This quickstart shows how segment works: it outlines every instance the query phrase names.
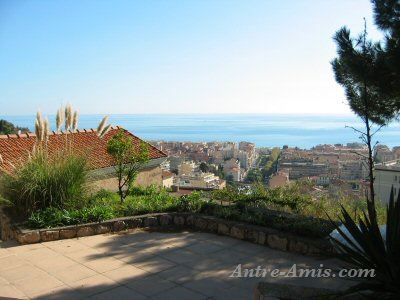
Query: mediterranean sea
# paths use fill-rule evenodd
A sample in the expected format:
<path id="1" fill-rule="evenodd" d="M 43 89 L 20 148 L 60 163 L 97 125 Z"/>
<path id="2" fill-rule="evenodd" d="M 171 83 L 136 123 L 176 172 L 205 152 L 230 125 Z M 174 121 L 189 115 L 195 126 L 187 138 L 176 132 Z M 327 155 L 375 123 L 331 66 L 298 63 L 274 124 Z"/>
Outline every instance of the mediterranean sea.
<path id="1" fill-rule="evenodd" d="M 362 130 L 363 123 L 353 115 L 315 115 L 251 114 L 125 114 L 123 115 L 110 115 L 110 124 L 124 127 L 136 135 L 146 140 L 183 141 L 232 141 L 236 142 L 243 141 L 253 142 L 259 147 L 269 147 L 287 145 L 308 148 L 318 144 L 327 144 L 357 142 L 359 135 L 351 129 L 344 126 L 352 126 Z M 391 147 L 400 145 L 400 123 L 395 121 L 376 134 L 376 140 Z M 0 119 L 5 119 L 21 127 L 27 127 L 33 130 L 35 116 L 12 116 L 0 115 Z M 80 115 L 79 128 L 96 128 L 103 115 Z M 48 116 L 54 129 L 54 116 Z"/>

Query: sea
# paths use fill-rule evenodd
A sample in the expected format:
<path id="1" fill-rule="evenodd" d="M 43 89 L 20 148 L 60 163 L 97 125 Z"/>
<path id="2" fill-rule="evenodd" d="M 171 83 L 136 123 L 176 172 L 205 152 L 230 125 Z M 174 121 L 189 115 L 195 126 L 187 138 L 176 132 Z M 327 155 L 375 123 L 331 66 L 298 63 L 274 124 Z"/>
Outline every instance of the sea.
<path id="1" fill-rule="evenodd" d="M 284 145 L 293 146 L 308 149 L 319 144 L 343 144 L 359 141 L 359 133 L 345 126 L 349 126 L 359 129 L 363 129 L 363 124 L 357 117 L 352 115 L 270 114 L 120 114 L 110 115 L 110 124 L 124 127 L 138 136 L 146 140 L 209 142 L 214 141 L 231 141 L 235 142 L 246 141 L 255 143 L 257 147 L 280 147 Z M 399 121 L 394 121 L 388 126 L 383 128 L 375 135 L 376 141 L 391 147 L 400 145 L 400 125 Z M 0 119 L 5 119 L 21 127 L 28 127 L 33 131 L 35 115 L 23 116 L 0 115 Z M 80 115 L 79 122 L 79 128 L 96 128 L 103 115 Z M 49 115 L 50 124 L 54 129 L 55 116 Z"/>

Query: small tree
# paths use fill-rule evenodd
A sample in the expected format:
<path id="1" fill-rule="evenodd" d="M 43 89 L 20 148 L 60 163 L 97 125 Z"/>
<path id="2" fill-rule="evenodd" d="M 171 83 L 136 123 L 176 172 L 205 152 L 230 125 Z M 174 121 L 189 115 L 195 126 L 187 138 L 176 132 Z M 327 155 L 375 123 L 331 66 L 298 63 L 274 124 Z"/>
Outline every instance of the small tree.
<path id="1" fill-rule="evenodd" d="M 133 142 L 133 138 L 127 134 L 122 128 L 109 140 L 107 147 L 107 151 L 114 159 L 116 164 L 115 169 L 118 180 L 118 192 L 121 202 L 121 204 L 128 195 L 140 169 L 149 161 L 149 148 L 147 143 L 141 142 L 139 146 L 135 146 Z"/>

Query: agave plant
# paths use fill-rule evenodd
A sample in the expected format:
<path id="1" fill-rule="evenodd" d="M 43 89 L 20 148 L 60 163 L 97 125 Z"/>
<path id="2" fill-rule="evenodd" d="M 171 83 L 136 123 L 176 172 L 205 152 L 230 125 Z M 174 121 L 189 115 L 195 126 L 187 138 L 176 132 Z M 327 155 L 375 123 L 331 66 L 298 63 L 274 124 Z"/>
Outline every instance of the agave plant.
<path id="1" fill-rule="evenodd" d="M 386 298 L 391 299 L 398 299 L 400 292 L 400 193 L 395 201 L 392 186 L 388 207 L 387 205 L 386 233 L 382 234 L 380 230 L 374 212 L 375 208 L 368 200 L 368 213 L 364 213 L 364 219 L 352 219 L 350 215 L 342 205 L 341 211 L 342 215 L 341 222 L 348 233 L 347 235 L 337 224 L 336 229 L 345 242 L 333 238 L 342 259 L 357 268 L 364 269 L 375 269 L 375 276 L 368 278 L 361 283 L 351 288 L 348 292 L 368 290 L 385 294 Z"/>

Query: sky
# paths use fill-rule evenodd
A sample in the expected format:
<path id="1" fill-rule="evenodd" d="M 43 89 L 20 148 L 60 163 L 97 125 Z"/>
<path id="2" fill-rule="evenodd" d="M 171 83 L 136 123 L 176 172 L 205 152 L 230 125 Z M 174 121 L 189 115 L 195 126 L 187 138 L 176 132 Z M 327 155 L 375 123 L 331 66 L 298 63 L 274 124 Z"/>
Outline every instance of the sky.
<path id="1" fill-rule="evenodd" d="M 331 36 L 345 24 L 357 35 L 363 29 L 363 17 L 366 17 L 371 39 L 382 37 L 373 24 L 371 3 L 367 0 L 226 0 L 137 0 L 133 1 L 113 0 L 42 0 L 30 1 L 0 0 L 0 115 L 32 115 L 39 109 L 45 113 L 54 113 L 60 105 L 70 103 L 83 114 L 220 113 L 283 113 L 350 114 L 342 88 L 335 82 L 330 62 L 335 56 L 337 50 Z"/>

